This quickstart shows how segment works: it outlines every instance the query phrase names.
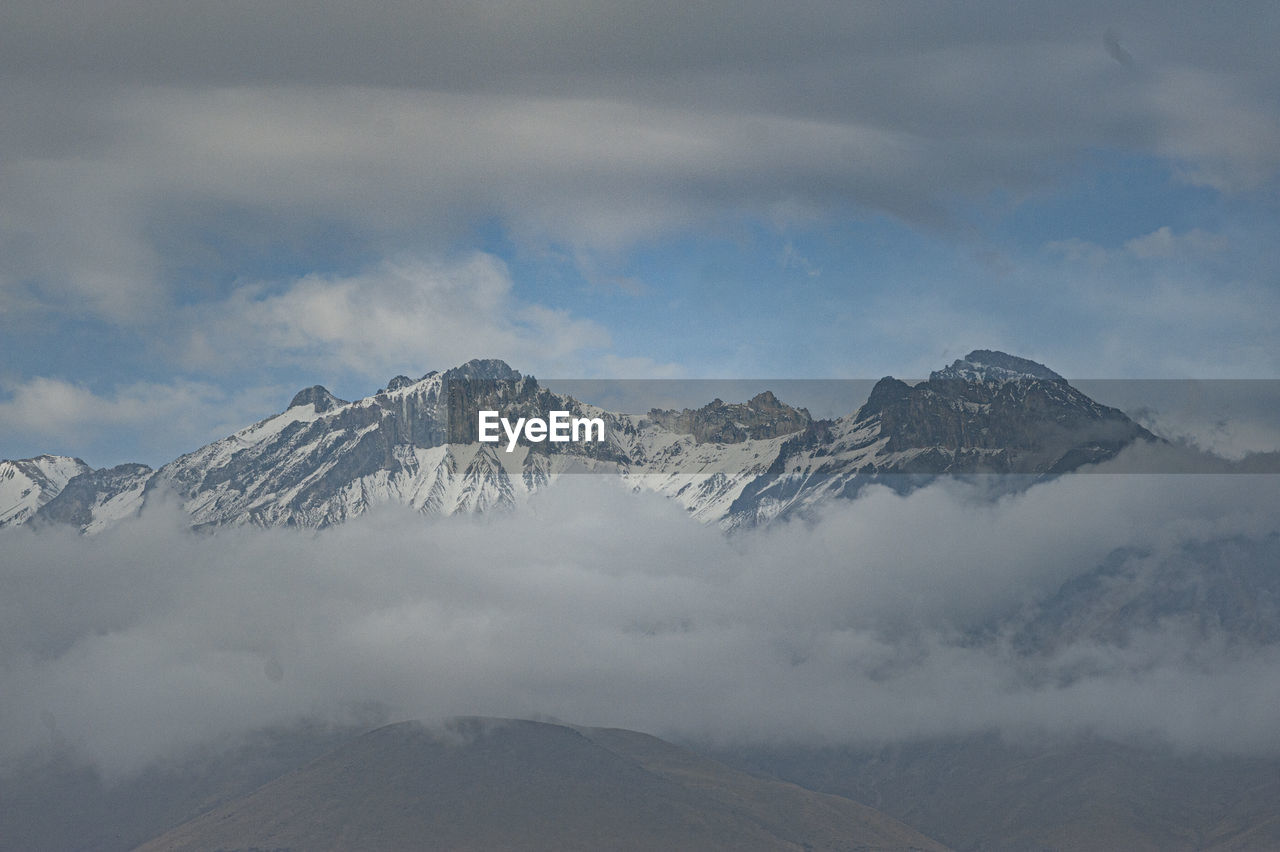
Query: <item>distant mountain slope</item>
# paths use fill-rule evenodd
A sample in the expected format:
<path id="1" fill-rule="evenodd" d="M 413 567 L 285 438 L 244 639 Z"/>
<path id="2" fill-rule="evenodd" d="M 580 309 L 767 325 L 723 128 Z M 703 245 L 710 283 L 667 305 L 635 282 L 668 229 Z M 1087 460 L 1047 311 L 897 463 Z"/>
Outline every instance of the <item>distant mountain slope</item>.
<path id="1" fill-rule="evenodd" d="M 37 511 L 60 493 L 70 479 L 78 475 L 90 472 L 91 468 L 80 459 L 61 456 L 43 455 L 29 459 L 0 461 L 0 526 L 25 523 L 33 517 Z"/>
<path id="2" fill-rule="evenodd" d="M 774 774 L 808 788 L 846 796 L 872 805 L 958 848 L 985 852 L 1131 850 L 1174 852 L 1280 849 L 1280 763 L 1272 756 L 1214 755 L 1180 752 L 1161 746 L 1146 747 L 1084 737 L 1043 743 L 1009 742 L 994 734 L 921 740 L 868 749 L 842 748 L 759 748 L 721 757 L 732 764 Z"/>
<path id="3" fill-rule="evenodd" d="M 1043 365 L 1002 353 L 978 350 L 913 386 L 891 377 L 880 379 L 859 411 L 831 422 L 818 422 L 785 443 L 768 472 L 748 484 L 728 511 L 733 525 L 752 525 L 816 505 L 831 498 L 851 496 L 871 482 L 889 482 L 894 488 L 909 488 L 942 474 L 997 474 L 1052 475 L 1109 459 L 1133 441 L 1158 439 L 1119 410 L 1096 403 Z"/>
<path id="4" fill-rule="evenodd" d="M 1177 623 L 1187 634 L 1208 641 L 1225 640 L 1237 645 L 1263 646 L 1280 644 L 1280 536 L 1274 533 L 1258 538 L 1235 536 L 1185 546 L 1172 554 L 1156 556 L 1124 550 L 1113 552 L 1103 563 L 1070 579 L 1053 595 L 1038 603 L 1021 623 L 1013 622 L 1012 647 L 1022 654 L 1048 657 L 1079 642 L 1125 648 L 1134 635 Z"/>
<path id="5" fill-rule="evenodd" d="M 137 515 L 143 504 L 145 491 L 154 471 L 144 464 L 127 463 L 111 468 L 85 471 L 70 479 L 62 489 L 37 512 L 34 520 L 38 523 L 57 523 L 73 525 L 88 533 L 97 532 L 120 520 Z"/>
<path id="6" fill-rule="evenodd" d="M 324 527 L 355 517 L 380 504 L 404 504 L 429 515 L 511 508 L 567 472 L 592 471 L 619 474 L 635 487 L 652 490 L 678 501 L 697 519 L 731 528 L 757 525 L 857 491 L 870 482 L 892 480 L 896 487 L 909 487 L 935 475 L 980 473 L 1053 475 L 1107 459 L 1134 441 L 1155 437 L 1117 410 L 1098 404 L 1041 364 L 1001 353 L 979 349 L 914 386 L 886 376 L 858 411 L 832 421 L 817 421 L 764 390 L 746 403 L 713 402 L 697 410 L 652 410 L 645 414 L 615 414 L 555 392 L 497 360 L 478 360 L 415 380 L 399 375 L 371 397 L 346 403 L 318 385 L 298 392 L 286 410 L 152 470 L 137 464 L 96 471 L 65 468 L 76 475 L 39 490 L 0 524 L 36 520 L 72 524 L 93 533 L 137 512 L 155 493 L 175 493 L 195 527 L 239 525 Z M 607 439 L 599 443 L 522 443 L 509 453 L 502 444 L 478 443 L 476 412 L 493 409 L 508 417 L 544 417 L 554 409 L 605 422 Z M 36 459 L 8 465 L 32 467 Z"/>
<path id="7" fill-rule="evenodd" d="M 940 850 L 946 848 L 905 825 L 850 800 L 748 775 L 643 734 L 514 720 L 464 719 L 436 731 L 412 722 L 382 727 L 243 797 L 219 807 L 139 847 L 139 852 L 253 849 L 384 852 L 419 850 L 699 850 Z"/>

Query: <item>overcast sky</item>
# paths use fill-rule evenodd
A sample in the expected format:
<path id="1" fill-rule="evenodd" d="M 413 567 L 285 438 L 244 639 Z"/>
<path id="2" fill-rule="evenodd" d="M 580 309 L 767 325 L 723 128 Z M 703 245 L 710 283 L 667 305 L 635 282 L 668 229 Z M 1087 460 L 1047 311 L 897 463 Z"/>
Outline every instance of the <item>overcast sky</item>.
<path id="1" fill-rule="evenodd" d="M 475 357 L 497 357 L 541 378 L 919 378 L 976 348 L 1001 349 L 1042 362 L 1071 379 L 1280 379 L 1280 51 L 1280 3 L 1266 2 L 651 2 L 228 0 L 221 2 L 0 2 L 0 459 L 66 452 L 97 466 L 133 460 L 156 464 L 282 409 L 297 389 L 320 382 L 347 399 Z M 0 529 L 0 764 L 31 747 L 65 742 L 109 771 L 125 771 L 218 734 L 377 702 L 396 716 L 545 715 L 674 735 L 863 742 L 991 730 L 1160 739 L 1184 748 L 1275 753 L 1280 682 L 1276 647 L 1163 621 L 1125 645 L 1077 637 L 1029 664 L 1004 642 L 961 641 L 971 627 L 1004 640 L 1022 614 L 1110 556 L 1135 576 L 1217 542 L 1237 540 L 1275 562 L 1277 476 L 1067 476 L 993 502 L 946 482 L 903 497 L 876 488 L 817 519 L 730 538 L 692 522 L 672 503 L 575 476 L 510 517 L 427 519 L 389 509 L 328 531 L 229 530 L 198 538 L 158 495 L 144 515 L 90 540 L 65 529 Z M 1224 452 L 1277 444 L 1275 421 L 1256 435 L 1199 409 L 1169 422 L 1177 434 L 1215 433 Z"/>
<path id="2" fill-rule="evenodd" d="M 0 9 L 0 458 L 60 451 L 100 465 L 134 459 L 155 464 L 281 409 L 297 388 L 320 382 L 346 398 L 368 395 L 397 373 L 416 376 L 476 357 L 499 357 L 539 377 L 919 377 L 974 348 L 999 348 L 1039 360 L 1070 378 L 1280 378 L 1277 168 L 1280 164 L 1280 10 L 1275 3 L 821 3 L 339 2 L 294 0 L 184 4 L 114 0 L 83 4 L 7 0 Z"/>

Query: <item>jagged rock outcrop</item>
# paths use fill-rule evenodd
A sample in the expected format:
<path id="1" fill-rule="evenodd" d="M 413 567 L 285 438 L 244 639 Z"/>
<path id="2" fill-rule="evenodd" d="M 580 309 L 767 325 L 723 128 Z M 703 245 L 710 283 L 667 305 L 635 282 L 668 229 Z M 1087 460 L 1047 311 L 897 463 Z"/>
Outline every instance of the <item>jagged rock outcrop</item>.
<path id="1" fill-rule="evenodd" d="M 773 438 L 799 431 L 807 427 L 813 420 L 806 409 L 797 409 L 783 403 L 770 391 L 764 391 L 743 404 L 727 404 L 718 398 L 700 409 L 667 410 L 651 409 L 648 416 L 651 421 L 673 432 L 692 435 L 698 444 L 710 442 L 732 444 L 744 441 Z"/>
<path id="2" fill-rule="evenodd" d="M 1071 469 L 1087 462 L 1105 459 L 1135 439 L 1153 440 L 1154 436 L 1118 410 L 1101 405 L 1068 384 L 1064 378 L 1038 363 L 988 350 L 978 350 L 914 387 L 892 378 L 881 379 L 856 417 L 861 420 L 879 418 L 879 435 L 887 439 L 882 455 L 935 447 L 951 458 L 942 472 L 1043 473 Z"/>
<path id="3" fill-rule="evenodd" d="M 854 496 L 871 483 L 881 482 L 901 491 L 921 486 L 939 475 L 1006 474 L 1040 477 L 1064 473 L 1112 458 L 1131 442 L 1159 440 L 1120 411 L 1097 403 L 1044 365 L 1000 352 L 977 350 L 914 386 L 892 377 L 881 378 L 857 413 L 830 423 L 819 438 L 810 430 L 787 441 L 766 475 L 747 484 L 727 512 L 730 526 L 748 526 L 807 509 L 830 498 Z"/>
<path id="4" fill-rule="evenodd" d="M 312 406 L 316 412 L 322 413 L 347 404 L 346 402 L 337 398 L 321 385 L 316 385 L 299 391 L 294 397 L 287 408 L 291 409 L 300 406 Z"/>

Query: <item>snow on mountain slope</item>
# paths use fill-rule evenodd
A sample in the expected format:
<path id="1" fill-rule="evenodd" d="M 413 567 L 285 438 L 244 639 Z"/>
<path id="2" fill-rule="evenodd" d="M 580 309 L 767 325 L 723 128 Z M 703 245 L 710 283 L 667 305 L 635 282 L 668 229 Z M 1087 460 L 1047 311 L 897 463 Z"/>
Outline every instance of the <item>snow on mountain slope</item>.
<path id="1" fill-rule="evenodd" d="M 135 464 L 96 472 L 81 469 L 44 503 L 12 474 L 14 494 L 25 493 L 26 518 L 71 523 L 90 533 L 135 513 L 153 494 L 174 493 L 195 527 L 241 525 L 322 527 L 345 521 L 379 505 L 402 504 L 430 515 L 514 508 L 564 475 L 586 472 L 617 474 L 632 488 L 652 490 L 676 501 L 698 520 L 730 528 L 757 525 L 857 491 L 876 480 L 907 488 L 932 476 L 957 473 L 1054 474 L 1108 458 L 1132 441 L 1155 438 L 1122 413 L 1094 402 L 1045 366 L 1002 353 L 978 350 L 914 386 L 886 376 L 857 412 L 831 421 L 817 421 L 765 391 L 745 403 L 713 402 L 697 410 L 616 414 L 552 391 L 498 360 L 478 360 L 415 380 L 399 375 L 371 397 L 345 403 L 318 385 L 299 392 L 286 410 L 152 470 Z M 604 442 L 520 444 L 510 453 L 503 443 L 478 443 L 477 411 L 493 409 L 508 418 L 543 417 L 555 409 L 606 422 Z"/>
<path id="2" fill-rule="evenodd" d="M 92 470 L 83 460 L 64 456 L 42 455 L 31 459 L 0 461 L 0 527 L 25 523 L 44 505 L 58 495 L 72 477 Z"/>
<path id="3" fill-rule="evenodd" d="M 696 519 L 706 522 L 720 522 L 748 484 L 768 472 L 775 463 L 787 436 L 730 443 L 713 442 L 699 443 L 692 434 L 676 434 L 646 418 L 631 418 L 636 430 L 623 440 L 623 450 L 632 462 L 623 472 L 624 479 L 637 488 L 654 491 L 677 501 Z"/>
<path id="4" fill-rule="evenodd" d="M 494 444 L 477 444 L 475 410 L 487 407 L 532 417 L 556 409 L 609 419 L 614 434 L 623 431 L 618 417 L 553 393 L 499 361 L 473 361 L 451 371 L 429 373 L 416 381 L 398 376 L 372 397 L 345 404 L 318 387 L 300 393 L 288 410 L 160 467 L 149 487 L 175 491 L 196 526 L 236 524 L 326 526 L 356 516 L 376 505 L 399 502 L 433 515 L 513 506 L 555 474 L 557 465 L 541 460 L 550 453 L 525 450 L 509 454 Z M 575 447 L 584 458 L 612 457 L 613 447 Z"/>
<path id="5" fill-rule="evenodd" d="M 71 478 L 57 495 L 40 509 L 32 520 L 36 523 L 63 523 L 77 526 L 86 532 L 98 532 L 118 521 L 136 515 L 144 503 L 146 486 L 153 471 L 148 466 L 140 464 L 123 464 L 110 469 L 88 470 Z"/>
<path id="6" fill-rule="evenodd" d="M 1098 404 L 1043 365 L 1003 353 L 978 350 L 913 387 L 889 376 L 879 381 L 859 411 L 828 423 L 817 423 L 785 442 L 773 469 L 749 485 L 728 512 L 727 526 L 749 526 L 802 510 L 832 498 L 853 496 L 870 482 L 885 482 L 900 490 L 914 487 L 937 475 L 1006 474 L 1041 476 L 1063 473 L 1110 458 L 1132 442 L 1159 440 L 1118 410 Z"/>

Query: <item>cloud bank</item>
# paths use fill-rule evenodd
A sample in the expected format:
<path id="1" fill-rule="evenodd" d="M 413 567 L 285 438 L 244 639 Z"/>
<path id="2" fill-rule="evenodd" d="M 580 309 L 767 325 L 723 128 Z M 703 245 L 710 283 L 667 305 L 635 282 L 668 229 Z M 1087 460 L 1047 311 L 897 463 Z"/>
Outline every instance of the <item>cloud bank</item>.
<path id="1" fill-rule="evenodd" d="M 596 251 L 747 216 L 786 220 L 853 211 L 953 227 L 956 200 L 1031 193 L 1057 182 L 1076 158 L 1095 150 L 1127 151 L 1168 161 L 1186 182 L 1227 192 L 1264 186 L 1280 165 L 1280 129 L 1271 97 L 1280 75 L 1269 39 L 1277 12 L 1270 4 L 1243 4 L 1224 11 L 1184 3 L 1154 20 L 1142 4 L 976 4 L 885 9 L 820 1 L 782 10 L 769 3 L 712 4 L 694 9 L 658 1 L 617 10 L 559 1 L 486 6 L 483 13 L 447 4 L 227 3 L 198 12 L 119 0 L 78 21 L 26 0 L 7 4 L 0 22 L 0 108 L 21 118 L 0 129 L 4 298 L 15 307 L 30 298 L 127 322 L 173 298 L 181 270 L 197 267 L 209 273 L 261 250 L 265 231 L 278 243 L 305 242 L 318 257 L 334 235 L 375 255 L 442 248 L 478 222 L 499 221 L 520 237 Z"/>
<path id="2" fill-rule="evenodd" d="M 393 717 L 436 719 L 458 714 L 541 716 L 726 742 L 861 743 L 992 730 L 1015 736 L 1094 734 L 1132 740 L 1155 738 L 1188 749 L 1263 752 L 1279 743 L 1280 649 L 1172 620 L 1149 624 L 1122 643 L 1080 633 L 1031 656 L 1013 649 L 1008 632 L 1064 584 L 1110 558 L 1157 564 L 1215 540 L 1271 541 L 1279 532 L 1280 480 L 1273 476 L 1100 475 L 1068 477 L 992 502 L 968 486 L 944 482 L 903 497 L 877 488 L 817 519 L 730 538 L 691 522 L 672 504 L 595 477 L 567 477 L 519 514 L 429 520 L 390 509 L 323 532 L 240 529 L 200 537 L 182 530 L 173 508 L 158 507 L 136 522 L 89 540 L 58 529 L 0 531 L 5 595 L 0 604 L 0 756 L 6 762 L 53 742 L 69 745 L 115 775 L 213 739 L 306 715 L 339 720 L 374 702 Z"/>

